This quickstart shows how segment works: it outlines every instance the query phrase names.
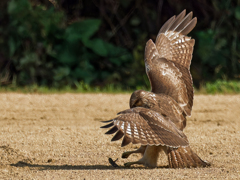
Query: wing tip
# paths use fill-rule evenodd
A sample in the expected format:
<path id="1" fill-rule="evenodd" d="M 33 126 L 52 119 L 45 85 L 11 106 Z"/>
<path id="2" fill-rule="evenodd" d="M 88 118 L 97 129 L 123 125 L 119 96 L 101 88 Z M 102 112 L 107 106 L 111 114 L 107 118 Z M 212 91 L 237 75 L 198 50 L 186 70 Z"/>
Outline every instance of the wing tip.
<path id="1" fill-rule="evenodd" d="M 108 124 L 100 127 L 101 128 L 108 128 L 114 126 L 114 123 L 112 122 Z"/>
<path id="2" fill-rule="evenodd" d="M 152 39 L 149 39 L 146 44 L 146 47 L 151 44 L 155 44 L 154 43 Z"/>
<path id="3" fill-rule="evenodd" d="M 115 126 L 113 127 L 104 134 L 113 134 L 118 131 L 118 128 Z"/>
<path id="4" fill-rule="evenodd" d="M 194 21 L 194 25 L 195 23 L 194 28 L 196 26 L 197 22 L 197 17 L 195 17 L 190 21 Z"/>
<path id="5" fill-rule="evenodd" d="M 185 17 L 186 14 L 186 9 L 185 9 L 177 16 L 184 14 Z"/>
<path id="6" fill-rule="evenodd" d="M 122 142 L 121 147 L 123 147 L 131 143 L 132 142 L 132 138 L 130 138 L 126 133 L 125 135 Z"/>
<path id="7" fill-rule="evenodd" d="M 181 23 L 183 27 L 185 25 L 189 22 L 189 24 L 187 26 L 190 24 L 192 30 L 196 25 L 197 21 L 197 19 L 195 16 L 192 20 L 193 13 L 192 11 L 190 12 L 186 15 L 186 9 L 184 9 L 181 13 L 176 16 L 176 18 L 171 17 L 168 21 L 166 21 L 160 30 L 158 34 L 159 36 L 159 34 L 167 32 L 175 29 L 179 26 L 181 27 Z M 186 35 L 185 33 L 184 35 Z"/>
<path id="8" fill-rule="evenodd" d="M 116 141 L 120 139 L 124 136 L 124 134 L 121 129 L 113 136 L 114 137 L 110 140 L 112 141 Z"/>
<path id="9" fill-rule="evenodd" d="M 150 60 L 154 57 L 153 54 L 156 55 L 158 55 L 158 52 L 155 44 L 152 39 L 149 39 L 146 44 L 145 49 L 144 57 L 145 61 L 152 61 Z"/>
<path id="10" fill-rule="evenodd" d="M 111 120 L 101 121 L 99 122 L 106 123 L 114 121 L 113 120 L 112 118 Z"/>

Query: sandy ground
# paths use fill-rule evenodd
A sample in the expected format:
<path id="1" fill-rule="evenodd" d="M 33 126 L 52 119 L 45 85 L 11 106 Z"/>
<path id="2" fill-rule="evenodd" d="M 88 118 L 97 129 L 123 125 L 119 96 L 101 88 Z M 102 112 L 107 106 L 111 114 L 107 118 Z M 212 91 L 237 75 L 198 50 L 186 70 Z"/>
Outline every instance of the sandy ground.
<path id="1" fill-rule="evenodd" d="M 98 128 L 102 125 L 101 120 L 108 120 L 115 117 L 117 112 L 128 108 L 128 101 L 131 94 L 118 94 L 114 95 L 104 94 L 66 94 L 50 95 L 3 93 L 0 96 L 0 179 L 216 179 L 240 179 L 240 95 L 199 95 L 195 96 L 192 117 L 188 118 L 186 129 L 184 131 L 188 137 L 192 149 L 203 159 L 207 160 L 213 164 L 208 168 L 186 169 L 171 169 L 167 168 L 167 157 L 163 154 L 159 159 L 159 167 L 154 169 L 147 169 L 142 166 L 135 166 L 131 168 L 122 167 L 125 162 L 137 160 L 140 156 L 136 155 L 129 156 L 129 159 L 121 159 L 122 152 L 140 147 L 137 145 L 129 145 L 123 148 L 120 147 L 121 141 L 109 142 L 113 135 L 104 135 L 105 129 Z M 109 156 L 113 159 L 120 159 L 116 162 L 121 168 L 115 168 L 110 165 L 108 161 Z"/>

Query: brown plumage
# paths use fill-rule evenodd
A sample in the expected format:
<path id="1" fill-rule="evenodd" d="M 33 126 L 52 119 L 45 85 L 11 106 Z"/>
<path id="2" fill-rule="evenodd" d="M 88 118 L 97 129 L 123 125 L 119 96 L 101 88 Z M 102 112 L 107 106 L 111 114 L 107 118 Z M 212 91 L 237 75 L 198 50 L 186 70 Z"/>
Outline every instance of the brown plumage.
<path id="1" fill-rule="evenodd" d="M 180 147 L 175 149 L 173 148 L 167 148 L 168 159 L 169 163 L 169 167 L 172 168 L 180 168 L 201 167 L 205 167 L 210 165 L 211 164 L 206 161 L 202 160 L 197 154 L 193 152 L 191 148 L 188 146 L 182 146 Z"/>
<path id="2" fill-rule="evenodd" d="M 136 107 L 117 113 L 121 116 L 114 118 L 107 126 L 102 126 L 102 128 L 106 128 L 113 127 L 105 134 L 111 134 L 117 132 L 117 134 L 113 137 L 112 141 L 118 140 L 120 136 L 124 134 L 124 137 L 122 142 L 122 146 L 128 145 L 130 143 L 136 144 L 141 143 L 141 145 L 159 145 L 173 147 L 187 146 L 188 142 L 187 138 L 182 131 L 177 128 L 171 120 L 157 112 L 150 109 L 145 108 L 141 107 Z M 121 135 L 118 135 L 119 131 Z"/>
<path id="3" fill-rule="evenodd" d="M 156 94 L 152 92 L 149 92 L 141 90 L 136 90 L 131 96 L 130 100 L 130 104 L 129 104 L 131 108 L 136 107 L 142 107 L 150 109 L 155 111 L 161 114 L 166 119 L 168 119 L 173 122 L 178 129 L 182 130 L 185 128 L 186 124 L 186 116 L 183 110 L 182 109 L 174 99 L 164 94 Z"/>
<path id="4" fill-rule="evenodd" d="M 189 70 L 191 62 L 192 57 L 193 47 L 196 41 L 186 36 L 195 26 L 197 22 L 197 18 L 192 18 L 192 12 L 185 16 L 186 12 L 185 10 L 175 18 L 175 15 L 167 21 L 160 30 L 156 39 L 156 43 L 155 45 L 151 39 L 147 42 L 145 50 L 145 61 L 146 71 L 150 81 L 153 93 L 161 93 L 166 94 L 170 96 L 179 103 L 185 112 L 190 117 L 193 103 L 193 97 L 192 78 Z"/>
<path id="5" fill-rule="evenodd" d="M 113 142 L 122 138 L 122 146 L 126 146 L 130 143 L 142 145 L 138 150 L 126 152 L 122 154 L 122 158 L 126 158 L 133 153 L 141 153 L 143 156 L 139 161 L 126 163 L 125 166 L 130 166 L 133 164 L 142 164 L 148 167 L 156 167 L 159 153 L 163 151 L 168 155 L 169 167 L 174 168 L 199 167 L 204 167 L 210 165 L 208 162 L 204 161 L 200 158 L 191 150 L 186 135 L 182 132 L 186 125 L 186 117 L 191 115 L 193 103 L 193 89 L 192 78 L 189 70 L 191 62 L 194 43 L 194 39 L 186 36 L 196 25 L 197 19 L 192 17 L 192 12 L 185 16 L 186 12 L 185 10 L 176 17 L 174 16 L 163 25 L 159 32 L 155 44 L 151 39 L 147 42 L 145 50 L 145 64 L 146 70 L 151 86 L 151 92 L 140 90 L 135 91 L 131 96 L 130 101 L 130 109 L 118 113 L 119 116 L 111 120 L 103 122 L 110 123 L 101 128 L 112 128 L 105 134 L 111 134 L 116 133 L 112 139 Z"/>

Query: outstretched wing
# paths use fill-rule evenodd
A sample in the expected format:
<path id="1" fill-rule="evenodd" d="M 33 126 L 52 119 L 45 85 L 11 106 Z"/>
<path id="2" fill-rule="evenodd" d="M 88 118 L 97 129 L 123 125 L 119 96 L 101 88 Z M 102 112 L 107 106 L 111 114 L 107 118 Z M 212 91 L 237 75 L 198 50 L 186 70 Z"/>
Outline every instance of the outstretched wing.
<path id="1" fill-rule="evenodd" d="M 116 118 L 105 122 L 109 122 L 111 123 L 101 128 L 106 128 L 113 127 L 105 134 L 112 134 L 117 132 L 111 141 L 115 141 L 120 139 L 124 136 L 122 143 L 122 146 L 128 145 L 130 143 L 136 144 L 141 143 L 141 145 L 160 145 L 172 147 L 187 146 L 188 142 L 187 138 L 182 131 L 178 130 L 174 124 L 170 121 L 166 119 L 160 114 L 152 110 L 140 107 L 130 109 L 126 110 L 119 113 L 121 115 Z"/>
<path id="2" fill-rule="evenodd" d="M 190 66 L 192 57 L 193 48 L 195 41 L 186 35 L 195 27 L 197 20 L 196 18 L 192 19 L 192 12 L 185 16 L 186 11 L 185 10 L 176 17 L 174 16 L 167 21 L 160 30 L 156 40 L 156 45 L 150 39 L 147 43 L 145 51 L 145 63 L 146 69 L 152 88 L 152 92 L 157 93 L 163 93 L 168 95 L 174 98 L 184 110 L 186 114 L 190 116 L 192 108 L 193 102 L 193 88 L 192 79 L 191 75 L 189 71 Z M 161 68 L 161 61 L 165 61 L 165 68 Z M 158 79 L 160 75 L 166 77 Z M 156 69 L 157 66 L 159 70 Z M 167 74 L 164 72 L 168 72 Z"/>
<path id="3" fill-rule="evenodd" d="M 170 119 L 175 125 L 178 129 L 182 130 L 185 128 L 186 124 L 186 117 L 183 113 L 183 110 L 175 100 L 171 97 L 167 95 L 163 94 L 159 94 L 154 96 L 157 102 L 157 106 L 152 107 L 151 109 L 157 112 L 158 112 L 164 116 Z"/>
<path id="4" fill-rule="evenodd" d="M 167 21 L 162 27 L 159 32 L 156 41 L 156 45 L 159 55 L 159 57 L 162 57 L 177 63 L 189 69 L 190 67 L 192 56 L 193 51 L 193 47 L 195 43 L 195 40 L 190 37 L 185 36 L 196 26 L 197 21 L 196 17 L 192 19 L 192 12 L 191 12 L 185 16 L 186 12 L 185 9 L 183 12 L 179 14 L 175 19 L 175 15 Z"/>
<path id="5" fill-rule="evenodd" d="M 185 67 L 177 63 L 174 63 L 174 64 L 179 70 L 182 74 L 181 78 L 184 82 L 186 86 L 188 101 L 187 105 L 184 108 L 184 109 L 186 113 L 186 115 L 191 116 L 191 114 L 193 103 L 193 99 L 194 93 L 192 77 L 189 70 Z"/>
<path id="6" fill-rule="evenodd" d="M 151 91 L 157 94 L 161 94 L 160 93 L 168 95 L 172 97 L 184 110 L 187 115 L 189 115 L 190 114 L 188 109 L 185 109 L 188 103 L 188 97 L 186 85 L 182 77 L 182 74 L 173 62 L 167 60 L 167 59 L 163 58 L 159 58 L 159 55 L 155 45 L 152 40 L 149 40 L 146 45 L 145 52 L 145 60 L 146 72 L 150 81 L 151 87 Z"/>

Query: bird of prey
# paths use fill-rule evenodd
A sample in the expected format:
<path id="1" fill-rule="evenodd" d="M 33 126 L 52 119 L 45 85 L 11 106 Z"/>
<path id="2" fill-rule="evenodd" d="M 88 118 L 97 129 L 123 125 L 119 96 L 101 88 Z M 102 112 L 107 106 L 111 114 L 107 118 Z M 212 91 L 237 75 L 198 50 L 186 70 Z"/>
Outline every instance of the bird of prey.
<path id="1" fill-rule="evenodd" d="M 140 148 L 134 151 L 130 151 L 122 153 L 122 158 L 126 158 L 133 153 L 142 153 L 142 158 L 135 162 L 129 162 L 124 165 L 128 167 L 134 164 L 143 164 L 144 166 L 153 168 L 157 166 L 157 160 L 160 152 L 164 151 L 168 157 L 169 167 L 174 168 L 199 167 L 205 167 L 210 165 L 208 162 L 203 160 L 195 153 L 191 149 L 187 138 L 183 131 L 186 125 L 186 117 L 191 115 L 193 103 L 193 87 L 192 78 L 189 70 L 191 62 L 193 49 L 195 41 L 186 35 L 195 27 L 197 21 L 196 17 L 192 19 L 192 12 L 186 15 L 185 10 L 177 16 L 173 16 L 163 25 L 158 34 L 155 43 L 150 39 L 146 44 L 145 53 L 145 67 L 151 86 L 151 92 L 140 90 L 134 91 L 130 98 L 130 109 L 125 110 L 118 113 L 119 117 L 103 122 L 110 123 L 101 128 L 106 128 L 113 127 L 105 134 L 111 134 L 116 133 L 112 139 L 113 142 L 122 138 L 122 146 L 126 146 L 130 143 L 137 144 L 141 144 Z"/>

